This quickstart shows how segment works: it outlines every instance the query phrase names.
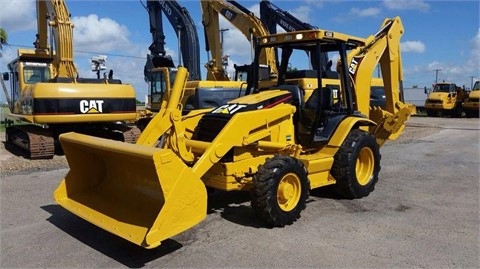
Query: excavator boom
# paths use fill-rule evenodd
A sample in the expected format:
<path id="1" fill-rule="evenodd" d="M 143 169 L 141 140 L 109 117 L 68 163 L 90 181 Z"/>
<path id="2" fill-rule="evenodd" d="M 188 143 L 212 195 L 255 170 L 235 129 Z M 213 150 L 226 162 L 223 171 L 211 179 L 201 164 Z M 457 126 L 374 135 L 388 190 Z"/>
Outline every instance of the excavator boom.
<path id="1" fill-rule="evenodd" d="M 251 43 L 253 49 L 253 38 L 269 34 L 262 22 L 252 12 L 245 8 L 235 1 L 215 0 L 201 1 L 202 13 L 203 18 L 202 22 L 204 26 L 207 45 L 207 50 L 211 50 L 212 56 L 211 62 L 207 64 L 207 80 L 230 80 L 223 69 L 221 60 L 223 56 L 221 51 L 220 36 L 219 14 L 235 26 L 247 39 Z M 260 58 L 259 63 L 270 68 L 270 73 L 277 74 L 277 67 L 274 49 L 266 49 L 260 53 Z"/>
<path id="2" fill-rule="evenodd" d="M 201 80 L 199 45 L 198 36 L 193 19 L 191 18 L 187 9 L 181 6 L 175 1 L 153 0 L 147 0 L 147 7 L 149 15 L 150 27 L 150 31 L 152 35 L 153 42 L 149 48 L 152 54 L 147 58 L 155 61 L 151 64 L 147 59 L 146 70 L 153 68 L 164 67 L 175 67 L 171 56 L 165 55 L 166 53 L 164 46 L 165 42 L 165 37 L 163 29 L 162 14 L 163 13 L 174 29 L 179 41 L 179 55 L 181 55 L 182 61 L 181 65 L 185 67 L 189 70 L 189 80 Z"/>

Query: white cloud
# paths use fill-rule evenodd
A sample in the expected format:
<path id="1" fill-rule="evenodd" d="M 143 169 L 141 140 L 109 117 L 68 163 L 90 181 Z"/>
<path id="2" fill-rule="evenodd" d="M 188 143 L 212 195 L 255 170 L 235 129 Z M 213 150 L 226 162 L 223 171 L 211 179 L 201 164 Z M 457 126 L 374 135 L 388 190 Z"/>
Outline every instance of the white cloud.
<path id="1" fill-rule="evenodd" d="M 474 38 L 470 41 L 471 47 L 472 60 L 477 63 L 477 68 L 479 68 L 478 64 L 480 63 L 480 28 L 479 28 Z"/>
<path id="2" fill-rule="evenodd" d="M 423 0 L 383 0 L 383 2 L 384 6 L 388 9 L 395 10 L 413 10 L 428 11 L 430 8 L 430 4 L 427 3 Z"/>
<path id="3" fill-rule="evenodd" d="M 381 9 L 376 7 L 370 7 L 368 8 L 363 9 L 357 8 L 351 8 L 347 14 L 342 14 L 334 18 L 335 21 L 342 22 L 359 18 L 372 17 L 376 17 L 381 13 Z"/>
<path id="4" fill-rule="evenodd" d="M 31 0 L 27 1 L 23 0 L 22 1 L 0 0 L 0 27 L 3 27 L 8 33 L 10 32 L 28 30 L 36 28 L 36 8 L 35 3 L 37 2 Z M 32 42 L 34 41 L 34 37 L 32 37 Z"/>
<path id="5" fill-rule="evenodd" d="M 401 51 L 403 52 L 407 52 L 422 53 L 426 50 L 425 45 L 425 44 L 420 41 L 406 41 L 401 43 Z"/>
<path id="6" fill-rule="evenodd" d="M 310 13 L 312 10 L 313 9 L 309 6 L 308 6 L 303 5 L 299 6 L 293 10 L 289 11 L 289 13 L 290 13 L 296 17 L 298 19 L 303 22 L 309 23 L 311 21 L 310 17 Z"/>
<path id="7" fill-rule="evenodd" d="M 320 8 L 323 7 L 324 2 L 328 2 L 324 0 L 304 0 L 308 5 L 313 6 L 316 8 Z M 334 1 L 329 1 L 332 2 L 336 2 Z"/>
<path id="8" fill-rule="evenodd" d="M 412 81 L 418 81 L 414 84 L 425 84 L 425 86 L 430 86 L 435 80 L 436 74 L 436 70 L 438 70 L 438 81 L 449 81 L 457 83 L 459 85 L 465 84 L 466 87 L 470 87 L 472 76 L 477 80 L 480 76 L 480 30 L 479 28 L 470 42 L 470 56 L 465 62 L 451 62 L 433 61 L 424 65 L 412 66 L 404 69 L 405 77 Z M 405 48 L 404 43 L 402 43 L 402 52 Z"/>
<path id="9" fill-rule="evenodd" d="M 369 8 L 362 9 L 356 8 L 351 8 L 349 12 L 350 15 L 353 15 L 357 17 L 374 17 L 378 15 L 381 11 L 381 8 L 371 7 Z"/>
<path id="10" fill-rule="evenodd" d="M 105 52 L 113 50 L 124 49 L 128 48 L 130 46 L 130 42 L 128 38 L 129 32 L 126 26 L 118 24 L 117 22 L 109 18 L 99 18 L 96 14 L 91 14 L 87 16 L 73 17 L 72 21 L 74 24 L 74 34 L 75 50 L 91 50 L 93 47 L 96 52 Z"/>

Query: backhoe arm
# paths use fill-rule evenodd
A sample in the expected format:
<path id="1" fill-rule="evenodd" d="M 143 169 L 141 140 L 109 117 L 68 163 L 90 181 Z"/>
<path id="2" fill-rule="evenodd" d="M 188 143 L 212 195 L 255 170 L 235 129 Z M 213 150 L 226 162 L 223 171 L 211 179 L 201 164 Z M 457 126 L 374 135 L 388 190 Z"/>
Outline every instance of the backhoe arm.
<path id="1" fill-rule="evenodd" d="M 413 111 L 413 108 L 404 104 L 400 98 L 400 94 L 403 78 L 400 48 L 400 39 L 404 32 L 403 24 L 398 16 L 392 19 L 386 19 L 377 33 L 367 38 L 365 43 L 366 45 L 353 50 L 348 54 L 349 68 L 349 74 L 352 79 L 355 95 L 356 109 L 365 115 L 369 115 L 369 117 L 377 123 L 373 131 L 377 138 L 377 142 L 380 146 L 389 139 L 392 140 L 398 137 L 402 133 L 405 123 Z M 370 93 L 371 81 L 373 73 L 377 64 L 380 64 L 384 84 L 386 99 L 386 106 L 384 111 L 379 107 L 370 109 Z"/>

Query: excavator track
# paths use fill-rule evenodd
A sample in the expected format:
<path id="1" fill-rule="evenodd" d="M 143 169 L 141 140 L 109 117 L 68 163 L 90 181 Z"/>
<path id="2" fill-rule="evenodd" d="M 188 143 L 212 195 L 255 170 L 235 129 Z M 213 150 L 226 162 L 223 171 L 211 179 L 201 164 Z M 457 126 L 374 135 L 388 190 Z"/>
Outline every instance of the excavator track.
<path id="1" fill-rule="evenodd" d="M 18 147 L 26 151 L 30 159 L 48 159 L 53 157 L 55 150 L 55 146 L 54 139 L 50 131 L 39 126 L 35 125 L 19 125 L 8 127 L 6 131 L 6 140 L 7 144 L 13 145 Z"/>
<path id="2" fill-rule="evenodd" d="M 55 153 L 55 141 L 57 136 L 62 133 L 72 131 L 79 132 L 85 134 L 111 139 L 133 144 L 137 141 L 142 131 L 137 127 L 118 124 L 113 124 L 106 129 L 97 127 L 77 128 L 70 129 L 66 128 L 59 129 L 55 128 L 51 130 L 36 125 L 28 124 L 26 125 L 17 125 L 8 127 L 6 131 L 6 142 L 8 146 L 19 148 L 23 150 L 27 158 L 32 159 L 47 159 L 52 158 Z"/>
<path id="3" fill-rule="evenodd" d="M 138 127 L 134 126 L 118 126 L 113 129 L 109 130 L 114 133 L 114 137 L 111 137 L 111 139 L 118 140 L 128 143 L 135 144 L 141 133 L 141 131 Z"/>

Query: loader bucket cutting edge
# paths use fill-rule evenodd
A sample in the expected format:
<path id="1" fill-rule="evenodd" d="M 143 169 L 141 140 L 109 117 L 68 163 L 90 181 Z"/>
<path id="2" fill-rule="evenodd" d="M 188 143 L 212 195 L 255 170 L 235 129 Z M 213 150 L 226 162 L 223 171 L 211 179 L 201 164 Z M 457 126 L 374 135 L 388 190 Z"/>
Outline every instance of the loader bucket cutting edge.
<path id="1" fill-rule="evenodd" d="M 159 246 L 161 242 L 196 225 L 206 217 L 207 197 L 206 189 L 199 177 L 174 154 L 171 150 L 154 148 L 73 133 L 67 133 L 60 136 L 60 141 L 70 168 L 67 174 L 54 193 L 54 198 L 57 203 L 69 211 L 90 222 L 116 235 L 145 248 L 153 248 Z"/>

